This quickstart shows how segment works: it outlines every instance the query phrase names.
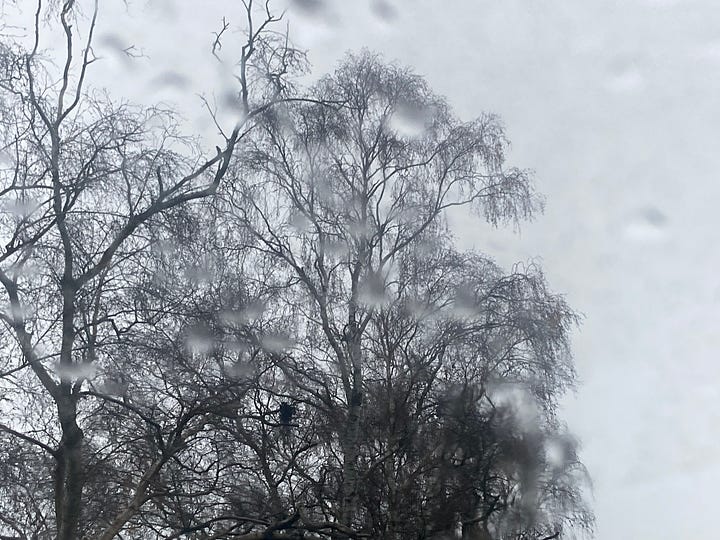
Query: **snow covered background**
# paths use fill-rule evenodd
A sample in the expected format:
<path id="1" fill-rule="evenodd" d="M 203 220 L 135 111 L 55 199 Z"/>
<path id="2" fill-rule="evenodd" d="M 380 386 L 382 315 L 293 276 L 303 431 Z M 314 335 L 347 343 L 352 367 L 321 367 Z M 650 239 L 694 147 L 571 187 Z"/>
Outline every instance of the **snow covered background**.
<path id="1" fill-rule="evenodd" d="M 467 119 L 489 110 L 502 116 L 513 144 L 511 163 L 535 170 L 537 186 L 547 197 L 546 213 L 522 228 L 521 234 L 491 230 L 466 216 L 455 216 L 459 244 L 488 252 L 508 267 L 517 261 L 539 257 L 554 290 L 566 294 L 570 304 L 586 316 L 573 344 L 582 387 L 566 401 L 565 418 L 584 443 L 583 458 L 594 479 L 599 540 L 718 539 L 714 502 L 720 500 L 720 377 L 718 320 L 720 313 L 720 151 L 720 6 L 711 0 L 362 0 L 293 0 L 287 19 L 294 42 L 308 51 L 317 74 L 330 70 L 345 50 L 366 46 L 415 69 Z M 149 103 L 162 99 L 179 103 L 192 126 L 204 133 L 211 128 L 194 94 L 220 88 L 229 80 L 209 54 L 209 46 L 224 14 L 232 25 L 242 23 L 239 1 L 144 0 L 102 0 L 97 51 L 105 59 L 92 67 L 91 84 L 106 87 L 115 95 Z M 22 0 L 6 8 L 7 20 L 30 22 L 34 2 Z M 132 44 L 146 55 L 130 62 L 119 50 Z"/>

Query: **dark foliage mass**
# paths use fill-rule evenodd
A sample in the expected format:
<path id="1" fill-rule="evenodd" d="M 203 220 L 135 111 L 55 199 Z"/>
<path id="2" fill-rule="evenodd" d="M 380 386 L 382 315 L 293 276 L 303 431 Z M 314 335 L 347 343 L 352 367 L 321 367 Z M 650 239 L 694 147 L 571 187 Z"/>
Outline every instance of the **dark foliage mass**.
<path id="1" fill-rule="evenodd" d="M 172 112 L 118 103 L 86 86 L 93 58 L 90 41 L 79 43 L 74 27 L 94 25 L 70 0 L 52 5 L 37 21 L 56 20 L 69 46 L 59 67 L 8 41 L 0 45 L 0 275 L 4 307 L 0 315 L 0 539 L 358 539 L 566 539 L 592 532 L 593 518 L 584 498 L 588 481 L 574 441 L 556 414 L 558 399 L 575 382 L 567 335 L 578 319 L 562 298 L 549 291 L 539 266 L 521 263 L 508 272 L 484 254 L 457 251 L 447 224 L 448 211 L 467 206 L 492 225 L 517 224 L 542 208 L 527 173 L 505 165 L 507 143 L 500 121 L 490 114 L 465 123 L 414 73 L 368 52 L 347 55 L 334 72 L 305 88 L 297 82 L 306 69 L 303 55 L 271 30 L 278 19 L 267 7 L 246 6 L 251 29 L 237 59 L 237 102 L 241 120 L 231 125 L 215 113 L 221 144 L 207 154 L 196 140 L 183 135 Z"/>

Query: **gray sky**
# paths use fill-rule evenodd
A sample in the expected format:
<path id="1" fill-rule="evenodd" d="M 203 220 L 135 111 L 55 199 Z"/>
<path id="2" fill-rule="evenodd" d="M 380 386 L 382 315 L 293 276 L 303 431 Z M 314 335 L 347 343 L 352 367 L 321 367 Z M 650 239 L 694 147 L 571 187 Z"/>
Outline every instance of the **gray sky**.
<path id="1" fill-rule="evenodd" d="M 582 388 L 567 400 L 565 418 L 584 443 L 584 460 L 594 478 L 599 540 L 714 539 L 718 535 L 712 507 L 720 479 L 720 364 L 716 360 L 720 294 L 717 209 L 720 199 L 718 136 L 720 112 L 720 7 L 710 0 L 447 0 L 392 0 L 376 1 L 307 0 L 296 2 L 288 15 L 295 43 L 308 50 L 317 73 L 329 70 L 345 50 L 367 46 L 414 68 L 467 119 L 486 111 L 501 114 L 513 145 L 511 163 L 535 170 L 538 188 L 548 197 L 546 213 L 516 233 L 490 230 L 463 216 L 456 216 L 458 244 L 488 252 L 506 265 L 540 256 L 551 286 L 586 316 L 573 344 Z M 198 131 L 209 127 L 192 93 L 221 88 L 227 77 L 207 54 L 212 34 L 224 13 L 231 23 L 240 23 L 239 1 L 134 0 L 127 15 L 121 1 L 102 0 L 98 48 L 107 58 L 94 67 L 92 83 L 137 101 L 177 100 Z M 133 43 L 149 57 L 129 63 L 113 50 Z M 20 1 L 27 14 L 31 1 Z"/>

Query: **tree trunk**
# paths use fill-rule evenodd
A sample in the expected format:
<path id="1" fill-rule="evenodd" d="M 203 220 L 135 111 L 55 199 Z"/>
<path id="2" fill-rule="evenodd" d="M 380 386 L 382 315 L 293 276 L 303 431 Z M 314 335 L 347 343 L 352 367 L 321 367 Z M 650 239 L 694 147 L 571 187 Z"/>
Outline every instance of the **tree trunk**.
<path id="1" fill-rule="evenodd" d="M 57 464 L 55 471 L 55 503 L 57 531 L 57 540 L 75 540 L 77 537 L 82 507 L 82 492 L 85 481 L 84 467 L 82 451 L 84 434 L 77 424 L 77 412 L 75 400 L 67 396 L 56 404 L 63 434 L 59 446 L 56 458 Z"/>
<path id="2" fill-rule="evenodd" d="M 350 356 L 353 368 L 352 375 L 352 384 L 346 428 L 342 443 L 343 449 L 343 478 L 341 523 L 351 529 L 356 513 L 358 474 L 358 465 L 361 415 L 363 399 L 362 384 L 361 341 L 356 328 L 351 328 L 352 339 L 350 345 Z"/>

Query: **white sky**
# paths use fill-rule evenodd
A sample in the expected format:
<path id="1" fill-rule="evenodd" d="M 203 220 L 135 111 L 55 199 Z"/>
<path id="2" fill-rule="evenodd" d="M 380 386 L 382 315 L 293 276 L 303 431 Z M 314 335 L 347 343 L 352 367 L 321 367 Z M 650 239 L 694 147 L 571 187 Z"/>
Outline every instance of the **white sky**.
<path id="1" fill-rule="evenodd" d="M 536 170 L 537 187 L 547 196 L 547 212 L 517 234 L 487 230 L 468 218 L 457 217 L 459 244 L 492 253 L 504 264 L 540 256 L 551 286 L 587 317 L 573 344 L 582 387 L 567 403 L 565 417 L 584 443 L 584 460 L 594 478 L 599 540 L 715 539 L 718 535 L 713 509 L 720 477 L 720 365 L 717 361 L 720 288 L 720 220 L 718 216 L 720 156 L 720 6 L 711 0 L 387 0 L 383 1 L 303 0 L 288 16 L 296 44 L 308 49 L 317 73 L 329 70 L 344 51 L 366 46 L 413 67 L 467 119 L 488 110 L 502 115 L 513 144 L 511 163 Z M 223 13 L 232 24 L 241 22 L 237 1 L 133 0 L 127 17 L 122 1 L 102 0 L 98 49 L 107 59 L 95 66 L 91 82 L 128 98 L 152 102 L 159 98 L 178 100 L 197 129 L 208 128 L 193 92 L 210 91 L 225 79 L 207 52 Z M 112 50 L 118 45 L 135 45 L 149 57 L 128 63 Z M 19 1 L 28 15 L 33 2 Z"/>

